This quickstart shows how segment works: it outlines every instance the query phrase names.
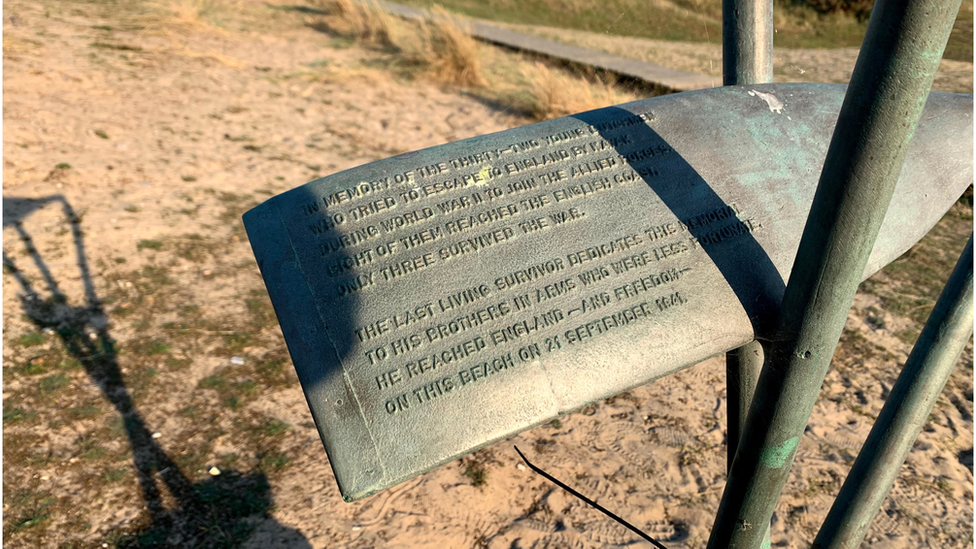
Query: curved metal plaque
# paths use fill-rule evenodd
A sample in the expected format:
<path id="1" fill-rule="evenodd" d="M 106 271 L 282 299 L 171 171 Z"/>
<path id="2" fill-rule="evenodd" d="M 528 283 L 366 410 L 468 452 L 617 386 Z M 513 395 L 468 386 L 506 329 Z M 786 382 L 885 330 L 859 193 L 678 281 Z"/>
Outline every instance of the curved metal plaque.
<path id="1" fill-rule="evenodd" d="M 814 194 L 845 86 L 785 84 L 711 89 L 655 98 L 536 124 L 394 157 L 323 178 L 268 200 L 243 218 L 297 371 L 345 499 L 356 500 L 593 401 L 622 392 L 748 342 L 775 315 Z M 972 181 L 972 96 L 932 93 L 865 276 L 898 257 L 931 228 Z"/>

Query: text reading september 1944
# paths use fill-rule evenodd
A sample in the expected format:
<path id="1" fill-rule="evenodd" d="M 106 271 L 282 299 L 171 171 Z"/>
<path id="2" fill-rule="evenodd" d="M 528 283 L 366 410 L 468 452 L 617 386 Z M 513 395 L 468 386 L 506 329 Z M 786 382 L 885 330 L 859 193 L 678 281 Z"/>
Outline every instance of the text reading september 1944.
<path id="1" fill-rule="evenodd" d="M 561 246 L 543 245 L 524 255 L 524 266 L 506 273 L 487 273 L 483 282 L 403 304 L 394 315 L 369 319 L 354 328 L 361 371 L 367 372 L 370 386 L 388 414 L 400 414 L 542 358 L 546 354 L 581 344 L 620 328 L 675 311 L 695 297 L 679 281 L 693 274 L 688 258 L 712 246 L 761 229 L 761 223 L 742 212 L 733 202 L 680 220 L 665 210 L 657 220 L 615 235 L 588 229 L 601 200 L 639 185 L 663 175 L 660 164 L 675 152 L 665 143 L 638 143 L 627 127 L 654 119 L 646 114 L 570 130 L 425 165 L 341 189 L 301 206 L 299 214 L 307 220 L 308 237 L 315 240 L 324 271 L 334 280 L 334 300 L 346 299 L 425 272 L 463 266 L 464 258 L 507 247 L 514 242 L 561 242 Z M 563 239 L 554 232 L 567 231 Z"/>

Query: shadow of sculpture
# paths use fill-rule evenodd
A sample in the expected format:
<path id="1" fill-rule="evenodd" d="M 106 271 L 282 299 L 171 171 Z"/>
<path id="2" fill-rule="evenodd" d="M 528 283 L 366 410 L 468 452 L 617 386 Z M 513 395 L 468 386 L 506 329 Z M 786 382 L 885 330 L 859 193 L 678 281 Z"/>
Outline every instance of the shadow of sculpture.
<path id="1" fill-rule="evenodd" d="M 270 515 L 273 503 L 268 480 L 262 472 L 242 473 L 230 470 L 201 482 L 194 482 L 187 478 L 152 435 L 152 431 L 135 406 L 119 365 L 116 343 L 110 334 L 108 315 L 96 293 L 85 251 L 81 220 L 64 196 L 55 195 L 37 199 L 3 197 L 3 225 L 14 229 L 20 237 L 29 259 L 41 274 L 43 287 L 39 288 L 19 269 L 13 258 L 4 251 L 3 260 L 5 271 L 13 276 L 20 286 L 20 300 L 24 313 L 37 328 L 53 330 L 66 350 L 81 364 L 89 377 L 121 417 L 145 505 L 151 522 L 140 530 L 120 533 L 118 545 L 125 547 L 165 546 L 182 547 L 234 547 L 246 540 L 260 520 L 273 521 Z M 25 218 L 49 204 L 59 204 L 69 225 L 85 295 L 82 303 L 74 306 L 63 292 L 50 268 L 37 249 L 23 223 Z M 304 538 L 292 529 L 280 525 L 281 536 L 292 540 L 289 547 L 310 547 Z"/>
<path id="2" fill-rule="evenodd" d="M 685 221 L 706 212 L 732 212 L 736 209 L 721 198 L 687 160 L 679 154 L 673 154 L 674 148 L 643 120 L 633 113 L 618 107 L 608 107 L 572 116 L 595 127 L 603 138 L 611 143 L 616 143 L 609 123 L 636 119 L 637 123 L 628 125 L 631 140 L 644 148 L 658 147 L 660 154 L 628 163 L 636 170 L 653 165 L 654 171 L 641 171 L 645 183 L 679 220 Z M 731 242 L 708 237 L 723 225 L 733 228 L 744 223 L 735 215 L 730 215 L 724 221 L 708 225 L 686 224 L 688 230 L 719 270 L 750 318 L 755 333 L 760 340 L 769 332 L 771 323 L 775 320 L 786 284 L 768 254 L 748 230 L 735 231 L 736 238 Z M 626 158 L 632 151 L 620 145 L 613 145 L 617 153 Z"/>

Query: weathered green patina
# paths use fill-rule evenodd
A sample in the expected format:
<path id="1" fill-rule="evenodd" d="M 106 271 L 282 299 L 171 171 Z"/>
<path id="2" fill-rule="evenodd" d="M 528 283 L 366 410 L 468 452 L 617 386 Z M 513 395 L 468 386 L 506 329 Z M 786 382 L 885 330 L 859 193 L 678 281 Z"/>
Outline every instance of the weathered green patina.
<path id="1" fill-rule="evenodd" d="M 961 2 L 882 0 L 876 4 L 831 144 L 809 218 L 806 223 L 767 358 L 738 448 L 708 545 L 712 549 L 761 547 L 764 529 L 740 527 L 744 524 L 768 524 L 789 472 L 795 446 L 787 453 L 782 467 L 767 467 L 762 458 L 768 448 L 781 448 L 803 432 L 838 341 L 864 265 L 876 240 L 908 147 L 913 135 Z"/>
<path id="2" fill-rule="evenodd" d="M 855 549 L 859 546 L 881 506 L 960 356 L 973 333 L 973 240 L 971 236 L 869 435 L 813 544 L 813 549 Z"/>

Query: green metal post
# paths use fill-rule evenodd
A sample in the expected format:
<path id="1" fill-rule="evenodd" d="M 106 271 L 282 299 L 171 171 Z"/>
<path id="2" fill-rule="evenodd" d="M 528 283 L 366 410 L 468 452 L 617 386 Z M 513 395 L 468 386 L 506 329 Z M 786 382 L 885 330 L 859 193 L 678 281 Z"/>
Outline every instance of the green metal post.
<path id="1" fill-rule="evenodd" d="M 742 85 L 772 82 L 773 14 L 773 0 L 723 0 L 723 85 Z M 744 424 L 762 366 L 764 354 L 760 343 L 753 342 L 738 349 L 728 352 L 726 358 L 727 390 L 727 467 L 731 467 L 741 429 Z"/>
<path id="2" fill-rule="evenodd" d="M 876 3 L 828 152 L 821 178 L 801 240 L 765 364 L 738 448 L 707 547 L 711 549 L 758 548 L 777 502 L 844 325 L 848 311 L 891 198 L 909 142 L 915 130 L 960 4 L 960 0 L 881 0 Z"/>
<path id="3" fill-rule="evenodd" d="M 813 549 L 854 549 L 859 547 L 942 390 L 973 332 L 973 240 L 971 236 L 944 289 L 833 505 L 830 510 L 813 544 Z"/>
<path id="4" fill-rule="evenodd" d="M 773 70 L 772 58 L 773 40 L 773 4 L 771 0 L 723 0 L 723 85 L 743 85 L 772 82 Z"/>

